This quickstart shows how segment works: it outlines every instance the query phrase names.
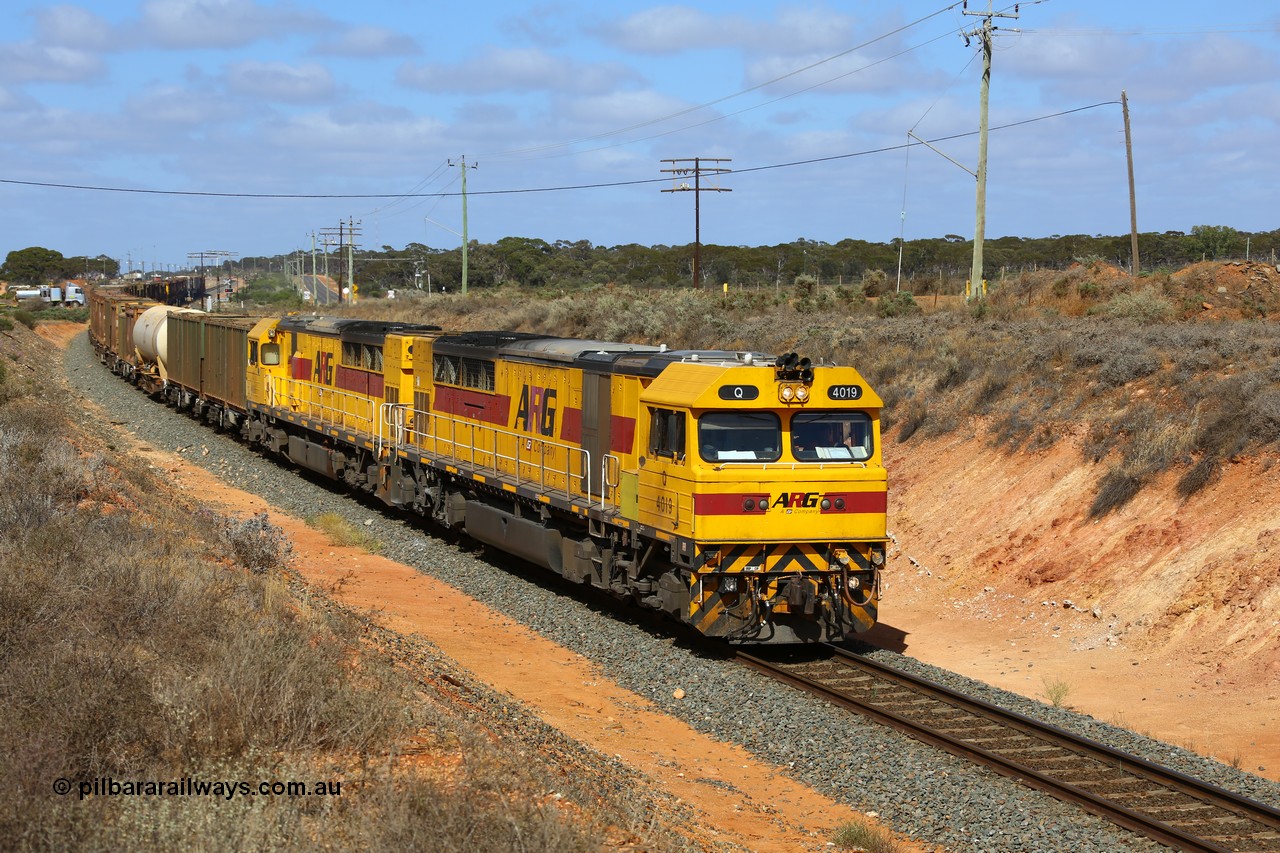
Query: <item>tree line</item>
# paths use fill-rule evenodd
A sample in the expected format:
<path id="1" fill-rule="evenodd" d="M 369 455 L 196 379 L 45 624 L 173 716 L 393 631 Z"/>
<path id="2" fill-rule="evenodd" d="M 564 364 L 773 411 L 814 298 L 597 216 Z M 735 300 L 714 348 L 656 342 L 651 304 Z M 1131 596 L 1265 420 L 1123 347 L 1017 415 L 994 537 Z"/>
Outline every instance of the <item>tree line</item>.
<path id="1" fill-rule="evenodd" d="M 700 247 L 701 285 L 710 288 L 781 288 L 807 278 L 819 284 L 861 284 L 868 280 L 895 282 L 901 259 L 902 289 L 919 294 L 961 289 L 971 270 L 972 240 L 954 234 L 941 237 L 879 243 L 853 239 L 830 243 L 801 238 L 789 243 L 759 247 L 708 245 Z M 647 288 L 691 286 L 695 246 L 639 245 L 599 246 L 585 240 L 551 242 L 537 238 L 507 237 L 492 243 L 471 242 L 468 247 L 468 287 L 477 288 L 506 286 L 574 288 L 609 282 Z M 1041 238 L 1002 237 L 984 241 L 984 264 L 989 281 L 1033 269 L 1064 269 L 1078 263 L 1104 262 L 1128 270 L 1132 261 L 1130 236 L 1053 235 Z M 1274 263 L 1280 244 L 1280 230 L 1250 234 L 1225 226 L 1197 226 L 1187 233 L 1172 231 L 1139 234 L 1140 274 L 1181 267 L 1203 260 L 1250 258 Z M 462 276 L 461 247 L 443 249 L 412 242 L 401 250 L 386 245 L 379 251 L 357 251 L 353 266 L 361 293 L 373 295 L 386 290 L 416 288 L 458 292 Z M 309 271 L 309 253 L 301 258 L 302 271 Z M 334 260 L 329 269 L 346 269 Z"/>
<path id="2" fill-rule="evenodd" d="M 23 249 L 10 251 L 0 269 L 0 279 L 18 285 L 36 286 L 71 279 L 116 278 L 119 274 L 119 262 L 102 254 L 92 258 L 84 256 L 65 257 L 58 251 L 41 247 L 29 247 Z"/>
<path id="3" fill-rule="evenodd" d="M 761 288 L 789 286 L 801 278 L 823 284 L 853 284 L 865 281 L 895 281 L 901 268 L 902 289 L 918 294 L 955 291 L 962 287 L 971 267 L 972 241 L 951 233 L 942 237 L 878 242 L 850 239 L 832 243 L 801 238 L 788 243 L 759 247 L 704 245 L 700 251 L 701 284 L 705 287 Z M 471 242 L 468 247 L 468 287 L 481 288 L 512 285 L 571 289 L 594 284 L 615 283 L 648 288 L 691 286 L 695 246 L 594 245 L 590 242 L 506 236 L 493 243 Z M 1039 238 L 1003 237 L 984 242 L 984 265 L 989 281 L 1035 269 L 1064 269 L 1076 263 L 1105 262 L 1127 270 L 1131 264 L 1130 236 L 1053 235 Z M 1189 231 L 1150 232 L 1139 234 L 1140 274 L 1179 267 L 1202 260 L 1250 258 L 1274 263 L 1280 244 L 1280 231 L 1242 232 L 1228 226 L 1201 225 Z M 402 249 L 358 250 L 354 257 L 355 278 L 363 294 L 417 288 L 458 292 L 462 283 L 462 248 L 435 248 L 412 242 Z M 119 275 L 119 262 L 107 257 L 64 257 L 55 250 L 32 247 L 10 252 L 0 270 L 0 278 L 19 284 L 38 284 L 66 278 Z M 285 255 L 246 258 L 223 263 L 223 273 L 252 276 L 251 270 L 310 272 L 311 253 L 303 250 Z M 334 253 L 327 267 L 337 276 L 347 264 Z"/>

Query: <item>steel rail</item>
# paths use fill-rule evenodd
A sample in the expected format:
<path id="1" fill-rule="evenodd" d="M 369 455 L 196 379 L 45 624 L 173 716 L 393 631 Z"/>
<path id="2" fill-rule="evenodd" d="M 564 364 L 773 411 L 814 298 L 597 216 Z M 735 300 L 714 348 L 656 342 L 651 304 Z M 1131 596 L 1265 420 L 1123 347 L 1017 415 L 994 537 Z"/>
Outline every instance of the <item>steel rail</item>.
<path id="1" fill-rule="evenodd" d="M 1196 853 L 1227 853 L 1232 850 L 1153 817 L 987 749 L 935 729 L 850 694 L 741 651 L 735 659 L 774 678 L 810 692 L 938 748 L 983 765 L 995 771 L 1158 842 Z M 839 663 L 893 682 L 932 699 L 1098 761 L 1264 826 L 1280 829 L 1280 811 L 1266 805 L 1034 719 L 958 693 L 948 688 L 831 646 Z"/>

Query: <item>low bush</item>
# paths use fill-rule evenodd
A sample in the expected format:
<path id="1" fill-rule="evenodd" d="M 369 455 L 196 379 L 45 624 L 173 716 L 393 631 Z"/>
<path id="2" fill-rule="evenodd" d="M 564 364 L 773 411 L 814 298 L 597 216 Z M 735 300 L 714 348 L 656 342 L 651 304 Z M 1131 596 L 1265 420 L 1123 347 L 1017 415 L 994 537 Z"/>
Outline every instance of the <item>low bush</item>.
<path id="1" fill-rule="evenodd" d="M 837 849 L 856 851 L 856 853 L 897 853 L 903 849 L 902 845 L 885 829 L 866 823 L 848 823 L 838 828 L 833 837 L 832 842 Z"/>
<path id="2" fill-rule="evenodd" d="M 921 307 L 916 303 L 912 294 L 906 291 L 899 291 L 886 294 L 880 297 L 877 304 L 877 315 L 884 319 L 921 314 Z"/>
<path id="3" fill-rule="evenodd" d="M 287 567 L 292 551 L 292 545 L 279 527 L 269 522 L 267 513 L 261 512 L 244 521 L 227 519 L 224 523 L 220 539 L 232 559 L 243 568 L 260 573 Z"/>
<path id="4" fill-rule="evenodd" d="M 1128 291 L 1115 295 L 1105 306 L 1104 313 L 1113 318 L 1133 321 L 1146 324 L 1168 322 L 1175 314 L 1174 304 L 1150 288 L 1139 291 Z"/>
<path id="5" fill-rule="evenodd" d="M 1099 518 L 1128 504 L 1141 490 L 1142 480 L 1120 467 L 1113 467 L 1105 473 L 1099 484 L 1097 493 L 1089 509 L 1089 518 Z"/>
<path id="6" fill-rule="evenodd" d="M 1188 498 L 1207 487 L 1219 474 L 1221 467 L 1219 460 L 1212 456 L 1204 456 L 1195 464 L 1181 475 L 1177 483 L 1176 488 L 1178 495 L 1184 498 Z"/>

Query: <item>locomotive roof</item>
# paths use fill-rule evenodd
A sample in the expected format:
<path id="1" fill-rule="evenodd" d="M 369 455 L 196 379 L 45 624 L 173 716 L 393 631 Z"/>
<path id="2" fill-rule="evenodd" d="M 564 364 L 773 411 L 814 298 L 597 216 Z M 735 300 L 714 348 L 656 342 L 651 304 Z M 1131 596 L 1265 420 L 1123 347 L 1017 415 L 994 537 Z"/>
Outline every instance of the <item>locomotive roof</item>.
<path id="1" fill-rule="evenodd" d="M 615 368 L 616 372 L 655 377 L 671 364 L 689 362 L 725 367 L 750 366 L 769 366 L 773 364 L 774 356 L 758 352 L 745 352 L 714 350 L 664 350 L 642 357 L 637 356 L 619 359 Z"/>
<path id="2" fill-rule="evenodd" d="M 435 352 L 476 357 L 499 357 L 523 358 L 533 361 L 551 361 L 574 364 L 584 369 L 599 372 L 613 372 L 656 377 L 671 363 L 697 362 L 728 367 L 750 365 L 759 366 L 772 364 L 773 356 L 757 352 L 740 352 L 717 350 L 669 350 L 660 346 L 568 338 L 521 332 L 489 331 L 476 331 L 445 335 L 437 338 L 432 346 Z"/>
<path id="3" fill-rule="evenodd" d="M 337 318 L 313 316 L 291 316 L 280 319 L 279 328 L 288 331 L 334 336 L 346 341 L 374 344 L 381 344 L 387 334 L 411 334 L 417 332 L 435 332 L 440 330 L 439 326 L 391 321 Z"/>
<path id="4" fill-rule="evenodd" d="M 436 352 L 459 355 L 505 356 L 564 362 L 572 362 L 588 356 L 604 356 L 608 362 L 620 354 L 658 352 L 659 348 L 655 346 L 568 338 L 520 332 L 475 331 L 441 336 L 435 340 L 433 347 Z"/>
<path id="5" fill-rule="evenodd" d="M 488 358 L 502 357 L 575 364 L 587 370 L 656 377 L 671 363 L 694 362 L 724 367 L 771 365 L 775 357 L 763 353 L 719 350 L 669 350 L 663 346 L 571 338 L 526 332 L 502 331 L 468 331 L 435 336 L 433 351 L 444 354 Z M 439 326 L 398 322 L 294 315 L 282 319 L 278 325 L 282 330 L 334 336 L 346 341 L 379 344 L 387 334 L 406 334 L 441 331 Z"/>

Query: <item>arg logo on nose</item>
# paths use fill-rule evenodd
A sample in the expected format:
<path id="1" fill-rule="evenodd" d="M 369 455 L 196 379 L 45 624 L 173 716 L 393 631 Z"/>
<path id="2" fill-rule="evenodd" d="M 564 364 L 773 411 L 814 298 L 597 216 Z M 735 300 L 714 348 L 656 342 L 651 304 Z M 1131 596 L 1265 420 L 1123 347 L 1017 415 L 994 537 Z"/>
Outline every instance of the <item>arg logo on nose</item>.
<path id="1" fill-rule="evenodd" d="M 782 493 L 772 502 L 771 506 L 790 509 L 803 508 L 814 508 L 819 505 L 820 493 L 815 492 L 795 493 Z"/>

